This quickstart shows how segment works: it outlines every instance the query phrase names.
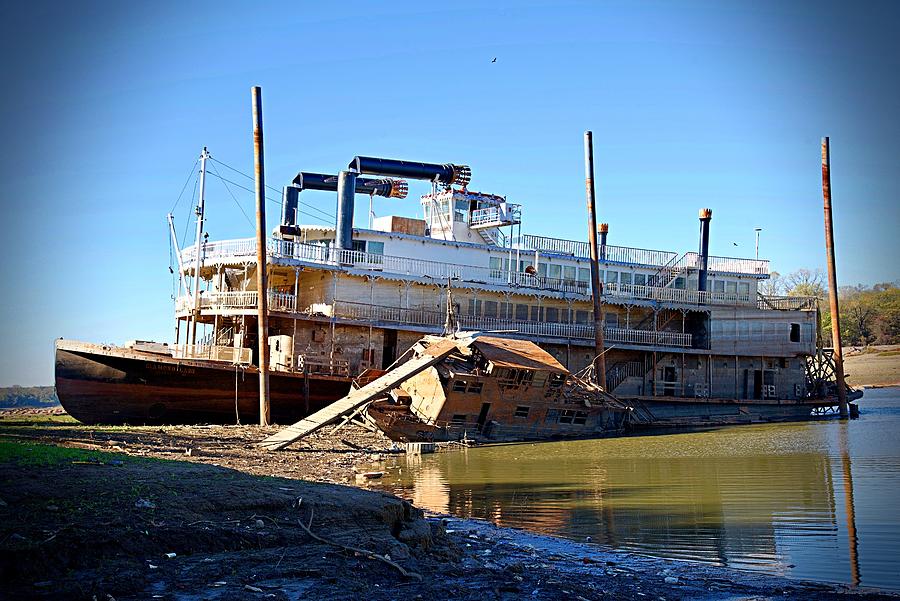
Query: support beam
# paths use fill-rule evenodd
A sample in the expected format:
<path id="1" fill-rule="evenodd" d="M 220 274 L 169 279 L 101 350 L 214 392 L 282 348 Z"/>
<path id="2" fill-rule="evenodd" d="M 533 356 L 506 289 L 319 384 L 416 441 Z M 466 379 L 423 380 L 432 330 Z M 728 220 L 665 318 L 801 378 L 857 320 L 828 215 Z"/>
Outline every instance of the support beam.
<path id="1" fill-rule="evenodd" d="M 605 389 L 606 384 L 605 377 L 606 373 L 604 351 L 602 303 L 601 297 L 602 291 L 599 274 L 599 253 L 597 239 L 597 222 L 595 197 L 592 132 L 587 130 L 584 135 L 586 193 L 589 216 L 589 239 L 591 258 L 591 276 L 594 317 L 595 349 L 594 370 L 596 383 Z"/>
<path id="2" fill-rule="evenodd" d="M 266 240 L 264 154 L 261 88 L 255 85 L 251 90 L 253 125 L 255 190 L 256 198 L 257 278 L 258 308 L 259 375 L 259 424 L 266 427 L 270 422 L 268 327 L 267 294 L 267 247 Z"/>
<path id="3" fill-rule="evenodd" d="M 849 416 L 843 366 L 837 279 L 836 273 L 832 213 L 830 166 L 830 143 L 828 137 L 824 137 L 821 144 L 822 162 L 822 182 L 824 209 L 825 237 L 832 330 L 832 338 L 834 350 L 835 377 L 840 414 L 843 419 Z"/>

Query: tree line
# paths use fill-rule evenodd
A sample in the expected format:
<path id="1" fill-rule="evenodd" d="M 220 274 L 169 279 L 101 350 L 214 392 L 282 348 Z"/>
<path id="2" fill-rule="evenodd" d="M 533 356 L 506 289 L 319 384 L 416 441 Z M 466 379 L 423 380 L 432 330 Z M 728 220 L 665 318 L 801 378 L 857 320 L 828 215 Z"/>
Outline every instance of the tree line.
<path id="1" fill-rule="evenodd" d="M 44 407 L 59 405 L 59 401 L 54 386 L 35 386 L 31 387 L 17 386 L 10 386 L 12 387 L 0 388 L 0 408 Z"/>
<path id="2" fill-rule="evenodd" d="M 870 287 L 860 285 L 839 287 L 838 292 L 842 340 L 845 345 L 863 346 L 870 345 L 900 344 L 900 285 L 896 282 L 883 282 Z M 822 317 L 823 332 L 827 340 L 831 327 L 830 304 L 827 297 L 826 279 L 821 270 L 800 269 L 784 276 L 773 271 L 769 280 L 763 282 L 759 291 L 768 295 L 811 296 L 818 298 Z"/>

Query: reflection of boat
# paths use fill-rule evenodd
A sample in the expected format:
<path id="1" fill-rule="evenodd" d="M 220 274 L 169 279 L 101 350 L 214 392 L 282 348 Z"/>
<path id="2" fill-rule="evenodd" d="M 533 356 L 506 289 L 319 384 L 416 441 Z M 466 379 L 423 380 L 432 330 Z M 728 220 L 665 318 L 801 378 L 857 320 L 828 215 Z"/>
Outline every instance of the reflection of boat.
<path id="1" fill-rule="evenodd" d="M 482 441 L 500 441 L 570 437 L 597 437 L 622 433 L 627 423 L 630 410 L 595 384 L 573 375 L 548 353 L 532 342 L 479 335 L 469 343 L 458 345 L 457 351 L 408 379 L 386 399 L 374 401 L 366 413 L 389 438 L 399 441 L 445 441 L 465 438 Z M 424 352 L 432 338 L 427 336 L 417 348 Z"/>

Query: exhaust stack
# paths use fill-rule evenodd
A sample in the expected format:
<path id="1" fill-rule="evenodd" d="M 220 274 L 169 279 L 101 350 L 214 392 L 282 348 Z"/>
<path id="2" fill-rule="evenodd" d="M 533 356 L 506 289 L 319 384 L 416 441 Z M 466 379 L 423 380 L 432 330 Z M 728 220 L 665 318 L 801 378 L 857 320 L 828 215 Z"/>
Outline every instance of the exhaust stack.
<path id="1" fill-rule="evenodd" d="M 425 163 L 372 157 L 356 156 L 349 164 L 347 170 L 341 171 L 337 184 L 337 221 L 335 247 L 347 250 L 352 249 L 352 227 L 354 208 L 354 191 L 359 192 L 360 182 L 365 181 L 357 178 L 362 174 L 370 174 L 409 179 L 424 180 L 449 186 L 454 184 L 465 188 L 471 180 L 471 169 L 465 165 Z M 407 189 L 403 188 L 401 196 L 394 197 L 405 198 Z"/>
<path id="2" fill-rule="evenodd" d="M 700 227 L 700 246 L 699 261 L 698 284 L 698 291 L 703 292 L 707 291 L 708 263 L 710 224 L 712 216 L 712 210 L 708 208 L 704 208 L 699 211 Z"/>
<path id="3" fill-rule="evenodd" d="M 292 185 L 284 187 L 283 191 L 282 212 L 282 225 L 297 225 L 297 212 L 299 201 L 299 193 L 304 190 L 330 191 L 334 192 L 338 190 L 339 175 L 334 175 L 306 172 L 299 172 L 293 180 Z M 356 193 L 401 199 L 406 198 L 408 191 L 408 185 L 406 181 L 388 178 L 377 179 L 363 178 L 356 178 Z"/>

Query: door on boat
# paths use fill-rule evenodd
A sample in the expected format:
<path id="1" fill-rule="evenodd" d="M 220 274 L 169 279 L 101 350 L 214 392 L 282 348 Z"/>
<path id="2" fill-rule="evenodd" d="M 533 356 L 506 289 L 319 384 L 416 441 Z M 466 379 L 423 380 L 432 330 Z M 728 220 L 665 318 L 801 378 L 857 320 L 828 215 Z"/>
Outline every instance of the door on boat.
<path id="1" fill-rule="evenodd" d="M 393 364 L 397 357 L 397 345 L 398 341 L 397 330 L 389 329 L 385 329 L 383 332 L 383 338 L 382 369 L 387 369 Z"/>
<path id="2" fill-rule="evenodd" d="M 664 396 L 674 396 L 677 379 L 676 368 L 673 366 L 665 366 L 664 371 Z"/>
<path id="3" fill-rule="evenodd" d="M 487 420 L 488 415 L 490 410 L 491 403 L 483 403 L 480 412 L 477 422 L 477 430 L 480 431 L 482 430 Z"/>
<path id="4" fill-rule="evenodd" d="M 763 370 L 754 370 L 753 385 L 753 399 L 762 399 L 763 385 Z"/>

